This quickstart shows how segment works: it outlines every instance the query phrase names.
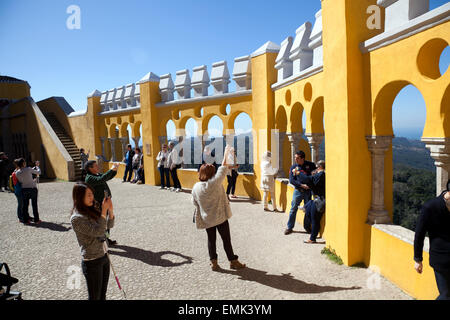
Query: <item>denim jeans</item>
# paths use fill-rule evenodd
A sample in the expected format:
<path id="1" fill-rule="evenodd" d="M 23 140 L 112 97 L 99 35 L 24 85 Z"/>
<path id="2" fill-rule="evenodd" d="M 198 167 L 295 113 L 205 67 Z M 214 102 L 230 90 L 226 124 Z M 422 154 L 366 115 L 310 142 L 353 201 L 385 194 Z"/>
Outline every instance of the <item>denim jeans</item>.
<path id="1" fill-rule="evenodd" d="M 293 194 L 293 198 L 291 204 L 291 208 L 287 225 L 287 229 L 293 229 L 295 225 L 296 217 L 298 209 L 299 206 L 303 199 L 304 203 L 307 203 L 311 198 L 311 192 L 310 190 L 306 190 L 302 192 L 300 191 L 296 188 Z"/>
<path id="2" fill-rule="evenodd" d="M 219 225 L 206 229 L 207 234 L 208 238 L 208 248 L 210 259 L 211 260 L 217 259 L 218 255 L 216 249 L 216 228 L 219 233 L 222 239 L 225 252 L 229 261 L 238 259 L 238 256 L 234 254 L 231 242 L 231 238 L 229 225 L 228 220 L 223 223 Z"/>
<path id="3" fill-rule="evenodd" d="M 22 189 L 23 197 L 23 215 L 24 219 L 29 218 L 28 208 L 29 206 L 29 201 L 31 198 L 33 213 L 34 221 L 36 222 L 40 220 L 39 218 L 38 207 L 37 202 L 38 192 L 37 188 L 24 188 Z"/>
<path id="4" fill-rule="evenodd" d="M 22 189 L 17 190 L 17 188 L 16 186 L 15 195 L 16 197 L 18 202 L 17 211 L 17 215 L 20 222 L 28 222 L 26 221 L 30 218 L 24 216 L 24 205 Z"/>
<path id="5" fill-rule="evenodd" d="M 317 236 L 320 230 L 320 224 L 323 213 L 318 212 L 316 208 L 315 201 L 311 200 L 306 203 L 305 207 L 304 228 L 308 233 L 311 233 L 310 240 L 312 241 L 316 241 Z"/>
<path id="6" fill-rule="evenodd" d="M 131 163 L 130 165 L 127 164 L 126 166 L 124 175 L 123 179 L 124 183 L 126 181 L 130 182 L 132 176 L 133 170 L 132 171 L 132 167 Z M 128 180 L 127 177 L 127 173 L 128 175 Z"/>
<path id="7" fill-rule="evenodd" d="M 108 283 L 110 272 L 110 265 L 106 254 L 102 257 L 94 260 L 86 261 L 82 261 L 81 265 L 83 273 L 86 279 L 88 290 L 88 300 L 106 300 L 106 295 Z"/>
<path id="8" fill-rule="evenodd" d="M 437 286 L 440 294 L 437 298 L 436 300 L 450 300 L 450 269 L 448 270 L 438 270 L 434 269 Z"/>

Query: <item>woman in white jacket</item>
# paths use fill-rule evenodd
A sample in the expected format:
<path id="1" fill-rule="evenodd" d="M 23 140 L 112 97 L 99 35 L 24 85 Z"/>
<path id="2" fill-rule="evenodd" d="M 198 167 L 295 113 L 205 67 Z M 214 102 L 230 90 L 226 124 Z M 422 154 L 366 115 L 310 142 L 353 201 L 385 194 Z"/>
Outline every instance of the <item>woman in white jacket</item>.
<path id="1" fill-rule="evenodd" d="M 228 198 L 223 187 L 223 181 L 227 174 L 228 167 L 226 161 L 231 149 L 227 146 L 221 168 L 220 166 L 215 174 L 215 167 L 211 164 L 206 164 L 202 165 L 199 171 L 199 181 L 194 186 L 192 190 L 192 201 L 195 207 L 195 215 L 196 225 L 198 229 L 206 229 L 208 240 L 208 249 L 211 262 L 211 267 L 214 272 L 220 269 L 217 261 L 216 242 L 216 230 L 218 231 L 223 241 L 225 251 L 230 264 L 230 269 L 240 269 L 245 268 L 245 264 L 238 262 L 238 256 L 234 254 L 231 242 L 230 230 L 228 220 L 232 215 Z"/>
<path id="2" fill-rule="evenodd" d="M 268 196 L 270 192 L 271 202 L 272 200 L 273 211 L 278 212 L 276 204 L 275 189 L 275 176 L 279 170 L 273 167 L 271 163 L 271 151 L 267 151 L 262 155 L 261 170 L 261 189 L 264 191 L 263 196 L 264 211 L 270 211 L 268 208 Z"/>

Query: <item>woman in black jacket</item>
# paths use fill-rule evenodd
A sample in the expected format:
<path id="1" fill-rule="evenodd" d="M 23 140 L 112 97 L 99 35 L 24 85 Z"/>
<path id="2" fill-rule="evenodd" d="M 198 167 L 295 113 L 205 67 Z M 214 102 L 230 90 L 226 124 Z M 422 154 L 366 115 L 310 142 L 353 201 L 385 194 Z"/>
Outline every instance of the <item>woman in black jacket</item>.
<path id="1" fill-rule="evenodd" d="M 442 192 L 441 195 L 427 202 L 423 205 L 422 210 L 417 223 L 414 242 L 414 252 L 415 268 L 418 273 L 422 273 L 423 269 L 423 258 L 422 254 L 425 236 L 427 232 L 430 240 L 429 261 L 430 266 L 434 269 L 437 286 L 440 294 L 436 300 L 450 300 L 450 179 L 447 184 L 447 191 Z"/>
<path id="2" fill-rule="evenodd" d="M 316 243 L 316 239 L 320 230 L 320 223 L 324 212 L 324 208 L 318 209 L 314 200 L 310 200 L 305 204 L 304 209 L 305 213 L 304 222 L 304 228 L 307 232 L 311 234 L 309 240 L 303 241 L 308 244 Z M 317 163 L 318 167 L 315 171 L 312 176 L 308 176 L 304 175 L 302 179 L 305 183 L 312 191 L 315 197 L 321 199 L 321 201 L 325 201 L 325 161 L 322 160 Z"/>

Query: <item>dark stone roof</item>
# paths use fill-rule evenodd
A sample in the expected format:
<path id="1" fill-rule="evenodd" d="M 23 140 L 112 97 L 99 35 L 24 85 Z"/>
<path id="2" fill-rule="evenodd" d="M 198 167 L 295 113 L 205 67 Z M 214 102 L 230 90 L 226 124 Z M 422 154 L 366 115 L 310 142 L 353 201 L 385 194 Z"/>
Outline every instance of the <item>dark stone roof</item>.
<path id="1" fill-rule="evenodd" d="M 21 82 L 26 83 L 26 81 L 12 77 L 8 76 L 0 76 L 0 82 Z"/>

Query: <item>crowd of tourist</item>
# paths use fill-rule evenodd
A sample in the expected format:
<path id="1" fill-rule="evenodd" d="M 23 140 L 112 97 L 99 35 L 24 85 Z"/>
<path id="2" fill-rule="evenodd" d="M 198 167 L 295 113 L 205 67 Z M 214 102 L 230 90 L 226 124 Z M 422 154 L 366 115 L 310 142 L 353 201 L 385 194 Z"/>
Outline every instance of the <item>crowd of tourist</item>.
<path id="1" fill-rule="evenodd" d="M 82 268 L 88 288 L 89 300 L 104 300 L 106 295 L 110 264 L 107 254 L 109 246 L 114 246 L 118 242 L 110 239 L 110 229 L 114 226 L 115 216 L 113 211 L 112 194 L 107 182 L 116 176 L 119 164 L 114 162 L 111 169 L 102 175 L 98 163 L 94 160 L 89 160 L 89 150 L 87 154 L 80 149 L 83 172 L 83 182 L 76 183 L 73 189 L 73 208 L 71 216 L 71 223 L 81 249 L 82 261 Z M 236 197 L 235 193 L 239 167 L 235 150 L 230 146 L 226 147 L 221 165 L 216 164 L 214 152 L 207 145 L 202 156 L 202 163 L 198 168 L 198 182 L 192 187 L 191 198 L 194 209 L 193 219 L 198 229 L 205 229 L 207 234 L 207 244 L 211 268 L 214 272 L 220 269 L 216 247 L 217 231 L 221 237 L 231 269 L 241 269 L 246 267 L 234 252 L 231 240 L 231 233 L 228 221 L 232 216 L 230 201 Z M 414 243 L 415 270 L 419 273 L 423 272 L 422 255 L 425 235 L 428 233 L 430 240 L 430 266 L 434 269 L 436 281 L 440 295 L 437 299 L 450 299 L 450 179 L 446 189 L 438 197 L 425 203 L 417 224 Z M 303 228 L 310 236 L 306 244 L 317 243 L 325 210 L 325 164 L 323 160 L 314 163 L 306 160 L 303 150 L 295 153 L 295 161 L 289 171 L 289 183 L 295 188 L 293 194 L 285 235 L 292 234 L 299 208 L 304 211 Z M 9 173 L 10 160 L 3 151 L 0 155 L 0 191 L 13 191 L 17 199 L 17 217 L 22 224 L 41 223 L 38 210 L 38 186 L 41 173 L 39 160 L 35 162 L 33 167 L 29 167 L 23 158 L 13 160 L 15 169 Z M 181 168 L 182 158 L 173 143 L 163 145 L 156 158 L 161 180 L 161 189 L 177 192 L 183 191 L 176 171 Z M 275 190 L 275 179 L 279 169 L 272 164 L 272 155 L 270 151 L 262 153 L 261 164 L 261 189 L 263 193 L 262 210 L 278 212 Z M 129 144 L 123 159 L 125 171 L 122 181 L 140 184 L 144 183 L 144 170 L 143 155 L 139 146 L 134 149 Z M 28 210 L 30 199 L 32 203 L 33 219 L 29 216 Z M 226 176 L 228 184 L 226 190 L 222 187 Z M 270 197 L 273 210 L 268 209 Z"/>

